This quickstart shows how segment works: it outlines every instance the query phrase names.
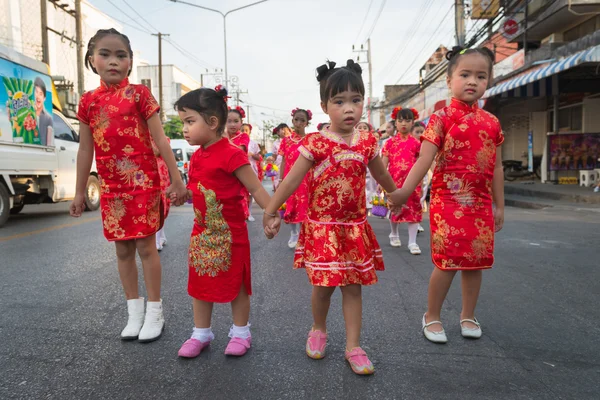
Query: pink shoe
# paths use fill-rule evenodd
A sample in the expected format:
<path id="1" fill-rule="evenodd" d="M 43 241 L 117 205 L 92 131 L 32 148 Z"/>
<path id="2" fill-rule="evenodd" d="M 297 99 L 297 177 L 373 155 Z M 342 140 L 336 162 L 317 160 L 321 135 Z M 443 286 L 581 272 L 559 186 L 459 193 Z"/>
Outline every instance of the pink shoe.
<path id="1" fill-rule="evenodd" d="M 327 334 L 319 330 L 311 330 L 308 335 L 308 338 L 306 344 L 306 352 L 309 357 L 315 359 L 322 359 L 325 355 L 325 350 L 327 342 Z"/>
<path id="2" fill-rule="evenodd" d="M 206 342 L 203 342 L 199 340 L 191 338 L 186 341 L 181 347 L 178 352 L 178 356 L 186 358 L 194 358 L 198 356 L 204 348 L 205 348 L 210 344 L 210 340 Z"/>
<path id="3" fill-rule="evenodd" d="M 374 373 L 374 367 L 364 351 L 360 347 L 356 347 L 349 351 L 345 351 L 345 358 L 349 363 L 354 373 L 361 375 L 369 375 Z"/>
<path id="4" fill-rule="evenodd" d="M 229 342 L 225 350 L 225 355 L 237 356 L 241 356 L 245 355 L 247 351 L 251 346 L 251 337 L 244 339 L 237 337 L 233 337 Z"/>

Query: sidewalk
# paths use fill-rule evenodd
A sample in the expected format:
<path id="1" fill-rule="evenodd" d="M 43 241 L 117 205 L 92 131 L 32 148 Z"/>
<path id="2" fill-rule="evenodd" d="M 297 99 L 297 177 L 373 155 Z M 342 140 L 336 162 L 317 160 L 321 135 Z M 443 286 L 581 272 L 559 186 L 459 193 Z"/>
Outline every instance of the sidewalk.
<path id="1" fill-rule="evenodd" d="M 570 185 L 541 184 L 540 182 L 524 181 L 518 182 L 505 182 L 505 205 L 510 206 L 524 208 L 540 209 L 552 207 L 558 209 L 568 209 L 582 211 L 589 211 L 600 212 L 600 193 L 594 193 L 592 188 Z"/>

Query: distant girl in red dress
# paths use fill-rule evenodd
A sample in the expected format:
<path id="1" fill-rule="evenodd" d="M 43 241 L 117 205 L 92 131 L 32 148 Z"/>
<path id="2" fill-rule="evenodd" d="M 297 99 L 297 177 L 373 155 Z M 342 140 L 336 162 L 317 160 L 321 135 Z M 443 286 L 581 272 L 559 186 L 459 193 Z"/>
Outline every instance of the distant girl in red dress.
<path id="1" fill-rule="evenodd" d="M 229 333 L 231 339 L 225 350 L 226 355 L 243 356 L 251 346 L 251 339 L 249 319 L 251 286 L 250 245 L 245 215 L 239 204 L 243 201 L 242 189 L 249 190 L 261 207 L 265 208 L 270 199 L 250 166 L 246 153 L 222 136 L 227 119 L 226 90 L 219 85 L 215 90 L 204 88 L 191 91 L 180 98 L 175 104 L 183 124 L 183 134 L 189 144 L 201 146 L 194 154 L 190 162 L 188 187 L 193 200 L 195 217 L 189 250 L 189 267 L 188 292 L 192 299 L 194 319 L 193 335 L 180 347 L 179 356 L 189 358 L 196 357 L 214 338 L 211 328 L 213 303 L 231 303 L 233 323 Z"/>
<path id="2" fill-rule="evenodd" d="M 422 208 L 423 212 L 427 212 L 427 208 L 426 199 L 430 184 L 432 175 L 431 167 L 423 179 L 421 189 L 422 187 L 422 193 L 420 201 Z M 421 139 L 420 139 L 425 130 L 426 126 L 422 121 L 416 121 L 413 126 L 411 133 L 420 143 Z M 420 223 L 418 225 L 418 233 L 424 232 L 424 229 Z"/>
<path id="3" fill-rule="evenodd" d="M 167 244 L 167 240 L 165 232 L 165 224 L 170 208 L 171 203 L 167 193 L 168 188 L 170 185 L 170 178 L 168 166 L 161 155 L 159 149 L 152 140 L 153 151 L 157 159 L 157 164 L 160 178 L 161 190 L 161 201 L 163 205 L 163 210 L 164 222 L 162 228 L 155 234 L 157 251 L 162 251 L 163 246 Z M 167 142 L 170 143 L 170 140 L 167 136 Z"/>
<path id="4" fill-rule="evenodd" d="M 372 177 L 369 169 L 367 169 L 366 178 L 366 205 L 369 216 L 373 205 L 373 199 L 378 196 L 378 185 L 376 181 Z M 360 122 L 355 128 L 362 133 L 369 133 L 375 136 L 376 140 L 379 141 L 379 135 L 375 132 L 373 128 L 369 123 L 365 122 Z"/>
<path id="5" fill-rule="evenodd" d="M 244 109 L 239 106 L 233 108 L 229 108 L 226 126 L 227 135 L 233 144 L 237 146 L 247 154 L 251 137 L 241 131 L 243 120 L 246 115 Z M 241 204 L 247 219 L 251 216 L 250 215 L 248 204 L 249 193 L 242 187 L 242 195 L 244 200 Z"/>
<path id="6" fill-rule="evenodd" d="M 278 228 L 280 221 L 276 219 L 277 210 L 304 181 L 305 176 L 309 175 L 308 216 L 303 224 L 294 259 L 294 268 L 305 268 L 313 288 L 312 305 L 314 322 L 306 344 L 306 354 L 315 360 L 324 357 L 327 340 L 326 320 L 332 295 L 336 287 L 341 287 L 346 333 L 346 357 L 353 371 L 358 374 L 372 374 L 375 368 L 360 346 L 360 337 L 362 321 L 362 285 L 370 285 L 377 282 L 376 270 L 384 270 L 383 258 L 374 233 L 367 221 L 365 187 L 367 167 L 377 182 L 388 192 L 394 192 L 397 188 L 378 155 L 377 138 L 368 132 L 362 132 L 355 129 L 363 112 L 365 91 L 360 66 L 349 59 L 345 67 L 335 68 L 335 63 L 331 62 L 317 69 L 322 109 L 331 117 L 331 126 L 305 136 L 299 148 L 300 156 L 287 176 L 283 181 L 266 209 L 263 224 L 268 238 Z"/>
<path id="7" fill-rule="evenodd" d="M 482 279 L 482 270 L 491 268 L 494 261 L 494 233 L 502 229 L 504 218 L 504 194 L 502 160 L 500 146 L 504 138 L 499 122 L 492 114 L 478 108 L 477 102 L 483 95 L 492 79 L 493 54 L 486 47 L 469 49 L 455 48 L 445 56 L 449 59 L 447 81 L 453 96 L 450 104 L 432 115 L 423 136 L 419 159 L 410 172 L 402 188 L 390 198 L 396 206 L 404 204 L 420 183 L 437 155 L 431 187 L 430 215 L 432 259 L 435 267 L 429 282 L 428 308 L 422 319 L 423 333 L 429 341 L 444 344 L 447 340 L 440 318 L 442 305 L 457 271 L 462 271 L 462 311 L 460 315 L 461 336 L 478 339 L 482 333 L 480 325 L 474 315 Z"/>
<path id="8" fill-rule="evenodd" d="M 101 77 L 101 85 L 96 89 L 85 93 L 80 100 L 78 115 L 80 122 L 80 143 L 78 152 L 76 194 L 70 209 L 71 216 L 79 217 L 84 207 L 84 195 L 94 153 L 101 187 L 101 211 L 105 238 L 115 242 L 118 268 L 126 298 L 129 317 L 127 325 L 121 333 L 121 339 L 136 339 L 147 342 L 157 339 L 162 333 L 164 322 L 160 292 L 161 284 L 161 263 L 155 244 L 155 234 L 163 225 L 165 209 L 161 203 L 161 183 L 158 164 L 152 148 L 153 141 L 162 156 L 173 178 L 173 183 L 168 191 L 175 195 L 177 203 L 187 200 L 187 191 L 178 171 L 175 159 L 165 136 L 158 113 L 159 107 L 149 90 L 145 86 L 129 84 L 127 77 L 131 71 L 133 54 L 128 38 L 114 29 L 98 31 L 89 41 L 85 64 Z M 148 298 L 147 308 L 144 314 L 144 297 L 139 297 L 136 258 L 136 250 L 141 259 Z"/>
<path id="9" fill-rule="evenodd" d="M 419 156 L 420 142 L 412 136 L 411 132 L 414 122 L 419 117 L 416 109 L 403 109 L 397 106 L 392 113 L 392 118 L 395 122 L 397 134 L 385 142 L 382 149 L 383 162 L 390 172 L 397 186 L 402 186 L 407 175 Z M 422 207 L 420 202 L 421 194 L 421 188 L 419 184 L 416 189 L 411 195 L 405 206 L 399 214 L 392 214 L 390 220 L 391 232 L 389 236 L 391 246 L 400 248 L 401 244 L 398 232 L 398 224 L 403 223 L 408 223 L 408 248 L 411 254 L 417 255 L 422 253 L 416 242 L 419 224 L 422 220 Z"/>
<path id="10" fill-rule="evenodd" d="M 294 129 L 290 135 L 283 138 L 279 149 L 279 153 L 282 157 L 280 172 L 281 181 L 285 178 L 298 158 L 300 154 L 298 150 L 302 140 L 306 134 L 306 128 L 312 118 L 312 111 L 297 108 L 291 111 L 292 121 Z M 307 214 L 308 200 L 308 179 L 306 176 L 293 194 L 286 203 L 286 209 L 284 217 L 285 223 L 290 225 L 291 229 L 290 238 L 288 242 L 288 247 L 295 248 L 298 242 L 299 234 L 301 226 L 305 219 Z"/>
<path id="11" fill-rule="evenodd" d="M 241 128 L 242 133 L 246 134 L 250 138 L 248 146 L 248 158 L 250 163 L 253 170 L 257 176 L 260 182 L 262 182 L 263 176 L 262 161 L 262 157 L 260 153 L 260 148 L 259 144 L 255 141 L 251 139 L 252 125 L 248 123 L 244 123 Z M 247 198 L 248 214 L 248 221 L 253 222 L 255 221 L 251 211 L 252 197 L 248 194 Z"/>
<path id="12" fill-rule="evenodd" d="M 282 123 L 273 129 L 273 134 L 277 137 L 272 146 L 272 151 L 271 151 L 275 158 L 275 164 L 281 172 L 282 162 L 283 158 L 279 151 L 283 138 L 291 135 L 291 131 L 287 124 Z M 273 191 L 275 191 L 280 181 L 280 174 L 278 173 L 273 182 Z"/>

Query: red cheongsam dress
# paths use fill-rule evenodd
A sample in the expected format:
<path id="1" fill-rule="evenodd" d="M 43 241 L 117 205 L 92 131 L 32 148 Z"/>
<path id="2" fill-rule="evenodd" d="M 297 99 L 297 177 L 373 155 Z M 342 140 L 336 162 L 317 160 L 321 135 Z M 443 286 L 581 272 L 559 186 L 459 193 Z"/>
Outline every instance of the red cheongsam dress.
<path id="1" fill-rule="evenodd" d="M 233 173 L 239 168 L 249 164 L 247 154 L 224 138 L 206 148 L 199 148 L 193 155 L 190 163 L 188 187 L 193 193 L 193 204 L 195 215 L 189 250 L 189 268 L 188 293 L 194 298 L 208 302 L 231 302 L 236 298 L 243 283 L 249 295 L 251 292 L 250 246 L 244 210 L 239 206 L 243 199 L 241 194 L 243 186 Z"/>
<path id="2" fill-rule="evenodd" d="M 153 151 L 147 121 L 159 110 L 159 106 L 146 86 L 130 84 L 126 78 L 119 84 L 109 85 L 102 81 L 100 87 L 83 95 L 80 101 L 77 117 L 83 123 L 89 125 L 93 137 L 97 169 L 101 188 L 101 212 L 105 237 L 110 241 L 136 239 L 151 236 L 161 228 L 163 223 L 161 200 L 161 182 L 156 158 Z"/>
<path id="3" fill-rule="evenodd" d="M 168 167 L 161 154 L 157 155 L 157 164 L 160 177 L 161 193 L 161 201 L 163 204 L 163 219 L 167 218 L 170 208 L 171 201 L 167 197 L 167 190 L 170 185 L 170 177 Z M 159 152 L 157 147 L 153 140 L 151 140 L 153 149 L 155 153 Z M 167 140 L 170 144 L 170 138 L 167 138 Z"/>
<path id="4" fill-rule="evenodd" d="M 301 156 L 313 161 L 313 165 L 309 172 L 308 216 L 302 226 L 295 254 L 294 267 L 306 269 L 311 284 L 318 286 L 344 286 L 352 284 L 369 285 L 377 282 L 376 270 L 384 270 L 384 265 L 381 250 L 372 229 L 367 220 L 365 187 L 367 165 L 378 153 L 377 141 L 374 136 L 367 132 L 361 133 L 356 129 L 349 145 L 341 138 L 327 130 L 306 135 L 299 149 Z"/>
<path id="5" fill-rule="evenodd" d="M 504 140 L 499 121 L 489 112 L 479 109 L 476 103 L 470 106 L 456 99 L 452 99 L 451 104 L 432 115 L 421 140 L 427 140 L 438 147 L 438 155 L 431 186 L 430 217 L 432 259 L 436 267 L 445 270 L 474 270 L 491 268 L 494 261 L 494 238 L 495 226 L 492 205 L 492 182 L 496 158 L 496 149 Z"/>
<path id="6" fill-rule="evenodd" d="M 421 144 L 417 139 L 410 135 L 404 136 L 400 132 L 386 141 L 382 149 L 382 155 L 389 159 L 388 169 L 397 187 L 402 186 L 412 167 L 416 162 L 418 158 Z M 417 223 L 422 221 L 422 206 L 420 200 L 422 193 L 421 183 L 416 189 L 409 198 L 399 214 L 392 214 L 391 221 L 395 223 L 401 223 L 405 222 L 412 223 Z"/>
<path id="7" fill-rule="evenodd" d="M 249 149 L 250 139 L 249 135 L 238 131 L 234 137 L 230 138 L 230 141 L 235 145 L 241 149 L 247 154 Z M 242 202 L 242 206 L 247 219 L 250 214 L 248 204 L 249 206 L 249 197 L 250 195 L 248 191 L 245 187 L 242 187 L 242 191 L 241 193 L 243 197 L 244 201 Z"/>
<path id="8" fill-rule="evenodd" d="M 307 175 L 303 180 L 294 193 L 290 196 L 286 202 L 286 210 L 284 216 L 284 221 L 289 224 L 303 223 L 307 215 L 308 199 L 308 184 L 309 176 Z M 294 131 L 291 135 L 283 138 L 279 147 L 278 154 L 285 158 L 284 179 L 289 172 L 298 158 L 300 154 L 298 150 L 302 142 L 303 138 Z"/>

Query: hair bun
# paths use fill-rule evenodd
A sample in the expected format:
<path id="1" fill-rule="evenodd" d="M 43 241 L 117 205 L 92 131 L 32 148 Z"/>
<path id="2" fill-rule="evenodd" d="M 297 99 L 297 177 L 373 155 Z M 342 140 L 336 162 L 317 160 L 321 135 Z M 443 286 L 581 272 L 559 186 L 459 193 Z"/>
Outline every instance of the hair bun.
<path id="1" fill-rule="evenodd" d="M 316 71 L 317 73 L 317 77 L 316 77 L 318 82 L 321 82 L 329 73 L 331 71 L 335 68 L 336 63 L 328 60 L 326 63 L 318 67 L 317 67 Z"/>
<path id="2" fill-rule="evenodd" d="M 448 61 L 449 61 L 454 57 L 464 50 L 464 48 L 460 46 L 453 46 L 453 48 L 449 51 L 447 52 L 445 56 Z"/>
<path id="3" fill-rule="evenodd" d="M 481 48 L 481 51 L 491 59 L 492 63 L 492 66 L 495 62 L 495 55 L 493 51 L 487 47 L 485 47 L 485 46 Z"/>
<path id="4" fill-rule="evenodd" d="M 348 59 L 350 60 L 347 60 L 346 68 L 350 70 L 355 72 L 360 75 L 362 74 L 362 69 L 360 65 L 353 60 L 352 59 Z"/>

